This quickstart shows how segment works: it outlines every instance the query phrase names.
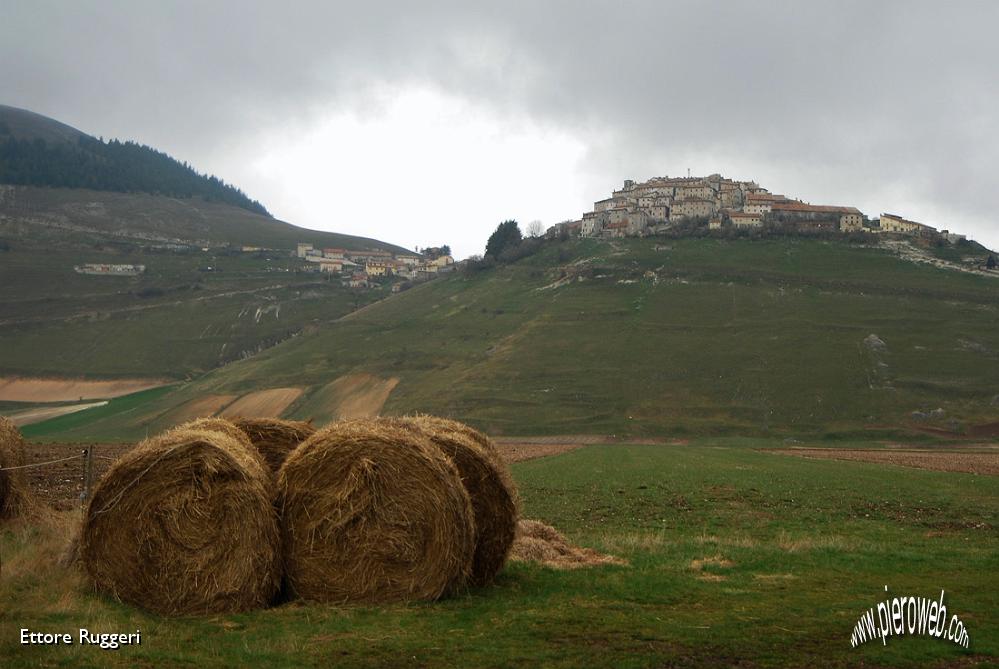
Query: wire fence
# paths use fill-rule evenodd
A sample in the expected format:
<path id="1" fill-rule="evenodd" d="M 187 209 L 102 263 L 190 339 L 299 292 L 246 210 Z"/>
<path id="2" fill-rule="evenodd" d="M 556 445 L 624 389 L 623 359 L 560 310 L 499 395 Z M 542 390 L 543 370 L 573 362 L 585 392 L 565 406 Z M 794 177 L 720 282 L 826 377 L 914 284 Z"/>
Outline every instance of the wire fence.
<path id="1" fill-rule="evenodd" d="M 31 468 L 40 467 L 62 462 L 84 458 L 88 455 L 85 451 L 81 453 L 63 458 L 39 463 L 34 463 L 0 468 L 0 471 L 7 471 Z M 105 456 L 97 456 L 100 457 L 107 457 Z"/>
<path id="2" fill-rule="evenodd" d="M 95 457 L 106 460 L 115 460 L 115 458 L 95 454 L 93 448 L 85 448 L 78 454 L 41 462 L 10 466 L 0 468 L 0 473 L 16 470 L 20 470 L 44 467 L 56 464 L 77 460 L 83 460 L 82 483 L 83 490 L 80 496 L 81 503 L 85 504 L 90 495 L 93 484 L 94 472 L 93 461 Z"/>

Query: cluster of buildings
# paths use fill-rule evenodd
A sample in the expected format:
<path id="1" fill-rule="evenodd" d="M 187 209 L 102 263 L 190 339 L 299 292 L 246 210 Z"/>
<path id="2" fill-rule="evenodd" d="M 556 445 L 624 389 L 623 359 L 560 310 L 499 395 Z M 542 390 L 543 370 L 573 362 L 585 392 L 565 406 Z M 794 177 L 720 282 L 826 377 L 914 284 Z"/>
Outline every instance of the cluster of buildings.
<path id="1" fill-rule="evenodd" d="M 770 224 L 805 231 L 820 231 L 888 233 L 916 236 L 942 236 L 952 243 L 960 241 L 963 237 L 891 214 L 882 214 L 879 220 L 868 221 L 857 208 L 848 206 L 815 205 L 770 192 L 753 181 L 737 181 L 714 174 L 706 177 L 657 177 L 641 183 L 629 179 L 608 198 L 595 202 L 592 211 L 584 213 L 580 220 L 561 223 L 549 230 L 549 234 L 567 234 L 588 237 L 617 237 L 650 235 L 666 230 L 680 221 L 701 221 L 710 229 L 734 228 L 751 229 Z"/>
<path id="2" fill-rule="evenodd" d="M 74 271 L 79 274 L 121 276 L 136 276 L 145 272 L 145 265 L 138 264 L 116 264 L 94 263 L 88 263 L 74 266 Z"/>
<path id="3" fill-rule="evenodd" d="M 341 276 L 344 285 L 356 288 L 368 288 L 376 278 L 396 277 L 406 281 L 416 282 L 428 280 L 454 269 L 454 259 L 440 249 L 426 249 L 423 254 L 396 254 L 386 251 L 356 251 L 339 248 L 330 248 L 318 249 L 307 243 L 298 243 L 296 255 L 308 262 L 316 263 L 317 271 Z M 393 290 L 398 290 L 401 282 L 393 283 Z"/>

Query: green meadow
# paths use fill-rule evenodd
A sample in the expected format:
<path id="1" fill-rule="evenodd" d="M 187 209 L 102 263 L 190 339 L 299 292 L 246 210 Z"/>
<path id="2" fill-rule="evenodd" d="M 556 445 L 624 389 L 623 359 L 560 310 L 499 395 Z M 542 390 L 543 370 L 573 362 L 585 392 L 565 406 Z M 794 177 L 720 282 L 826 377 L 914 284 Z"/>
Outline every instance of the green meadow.
<path id="1" fill-rule="evenodd" d="M 859 432 L 931 427 L 960 434 L 996 419 L 999 376 L 999 279 L 943 270 L 903 260 L 881 249 L 813 239 L 725 240 L 710 239 L 656 240 L 627 239 L 611 242 L 588 240 L 546 244 L 539 253 L 508 265 L 454 275 L 421 285 L 207 374 L 150 402 L 146 422 L 106 417 L 81 430 L 70 430 L 59 437 L 135 438 L 172 407 L 203 395 L 295 386 L 305 391 L 286 415 L 327 421 L 336 413 L 317 402 L 325 385 L 344 375 L 362 373 L 400 380 L 383 409 L 388 413 L 419 411 L 452 416 L 495 434 L 740 435 L 842 438 Z"/>
<path id="2" fill-rule="evenodd" d="M 513 465 L 526 516 L 554 524 L 573 541 L 626 559 L 630 564 L 560 572 L 525 563 L 509 563 L 494 586 L 436 603 L 364 608 L 295 603 L 245 614 L 183 619 L 159 618 L 89 592 L 78 575 L 55 564 L 67 531 L 62 523 L 6 526 L 0 534 L 4 573 L 0 581 L 0 651 L 6 667 L 200 666 L 353 667 L 419 666 L 532 667 L 981 667 L 999 664 L 999 532 L 999 480 L 991 477 L 782 456 L 758 449 L 781 445 L 774 440 L 703 438 L 686 445 L 593 445 L 555 457 Z M 850 635 L 860 615 L 883 599 L 885 584 L 894 595 L 937 597 L 943 589 L 948 610 L 965 622 L 971 639 L 967 650 L 940 639 L 901 637 L 851 648 Z M 76 633 L 80 626 L 98 632 L 142 632 L 142 645 L 109 651 L 93 647 L 25 647 L 18 642 L 20 629 Z"/>

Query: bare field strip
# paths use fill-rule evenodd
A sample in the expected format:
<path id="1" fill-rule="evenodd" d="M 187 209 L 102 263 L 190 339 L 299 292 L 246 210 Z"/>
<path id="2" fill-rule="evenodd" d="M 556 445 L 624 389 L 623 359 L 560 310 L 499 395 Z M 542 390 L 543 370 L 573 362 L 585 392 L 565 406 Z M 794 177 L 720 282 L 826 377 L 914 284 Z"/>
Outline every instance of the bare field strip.
<path id="1" fill-rule="evenodd" d="M 203 417 L 212 416 L 234 401 L 239 396 L 235 395 L 207 395 L 184 403 L 164 416 L 164 422 L 172 425 Z"/>
<path id="2" fill-rule="evenodd" d="M 816 459 L 830 459 L 892 465 L 930 470 L 999 476 L 999 453 L 993 452 L 987 453 L 919 451 L 827 449 L 773 449 L 766 452 Z"/>
<path id="3" fill-rule="evenodd" d="M 36 423 L 53 418 L 74 413 L 92 408 L 106 405 L 108 401 L 102 401 L 90 403 L 51 407 L 42 407 L 25 410 L 10 414 L 7 416 L 15 425 L 19 427 Z"/>
<path id="4" fill-rule="evenodd" d="M 301 388 L 293 387 L 286 387 L 257 391 L 244 395 L 224 409 L 221 415 L 225 417 L 249 416 L 256 417 L 279 417 L 303 392 Z"/>
<path id="5" fill-rule="evenodd" d="M 92 399 L 108 399 L 166 385 L 169 381 L 161 379 L 132 379 L 96 380 L 20 377 L 0 377 L 0 401 L 27 402 L 41 403 L 85 400 Z"/>
<path id="6" fill-rule="evenodd" d="M 496 445 L 501 456 L 508 463 L 512 463 L 557 455 L 577 449 L 587 445 L 582 443 L 537 443 L 506 441 L 500 442 L 496 441 Z"/>
<path id="7" fill-rule="evenodd" d="M 321 399 L 330 415 L 345 418 L 364 418 L 377 416 L 392 392 L 399 382 L 398 378 L 383 379 L 370 374 L 352 374 L 343 376 L 323 387 L 319 392 Z"/>

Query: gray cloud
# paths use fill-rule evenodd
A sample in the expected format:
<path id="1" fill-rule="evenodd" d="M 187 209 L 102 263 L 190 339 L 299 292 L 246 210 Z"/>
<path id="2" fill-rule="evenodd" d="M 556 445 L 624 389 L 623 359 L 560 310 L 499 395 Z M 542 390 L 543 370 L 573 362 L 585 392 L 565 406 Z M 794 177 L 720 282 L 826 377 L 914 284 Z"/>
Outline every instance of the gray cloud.
<path id="1" fill-rule="evenodd" d="M 308 123 L 332 106 L 364 105 L 369 85 L 429 84 L 507 114 L 570 131 L 589 146 L 584 178 L 595 200 L 623 178 L 682 173 L 687 168 L 757 178 L 773 189 L 814 201 L 858 205 L 871 216 L 888 209 L 943 227 L 966 231 L 994 247 L 999 245 L 999 230 L 992 222 L 995 165 L 999 164 L 999 77 L 994 76 L 999 49 L 992 33 L 999 22 L 999 2 L 574 2 L 559 0 L 536 2 L 370 2 L 208 3 L 176 2 L 69 3 L 8 1 L 0 29 L 0 87 L 5 103 L 31 108 L 97 134 L 137 138 L 227 177 L 236 149 L 268 127 Z"/>

